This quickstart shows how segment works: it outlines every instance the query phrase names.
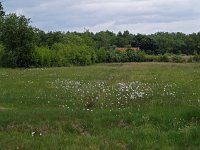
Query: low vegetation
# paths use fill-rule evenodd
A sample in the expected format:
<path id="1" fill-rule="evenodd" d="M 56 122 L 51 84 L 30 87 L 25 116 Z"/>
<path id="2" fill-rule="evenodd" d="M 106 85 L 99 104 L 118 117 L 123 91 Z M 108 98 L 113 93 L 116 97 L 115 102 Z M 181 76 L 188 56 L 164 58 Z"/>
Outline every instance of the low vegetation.
<path id="1" fill-rule="evenodd" d="M 198 149 L 200 146 L 200 90 L 200 64 L 194 63 L 187 64 L 183 63 L 179 64 L 171 63 L 128 63 L 120 64 L 107 64 L 95 65 L 84 67 L 51 68 L 31 69 L 0 69 L 0 137 L 1 149 L 28 149 L 32 150 L 45 149 L 121 149 L 136 149 L 140 150 L 145 149 Z"/>

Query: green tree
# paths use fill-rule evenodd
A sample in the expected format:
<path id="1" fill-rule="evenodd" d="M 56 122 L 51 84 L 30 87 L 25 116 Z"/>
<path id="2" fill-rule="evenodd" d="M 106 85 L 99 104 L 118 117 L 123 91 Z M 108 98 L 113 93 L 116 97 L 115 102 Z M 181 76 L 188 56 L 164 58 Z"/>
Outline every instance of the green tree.
<path id="1" fill-rule="evenodd" d="M 4 19 L 5 14 L 1 1 L 0 3 L 0 39 L 1 41 L 2 30 L 2 26 Z"/>
<path id="2" fill-rule="evenodd" d="M 116 41 L 116 37 L 115 33 L 108 31 L 103 31 L 96 33 L 94 39 L 95 37 L 96 45 L 97 49 L 101 48 L 110 49 L 111 46 L 115 45 Z"/>
<path id="3" fill-rule="evenodd" d="M 102 48 L 101 48 L 97 50 L 96 51 L 97 59 L 97 63 L 99 63 L 106 62 L 107 54 L 107 53 L 106 49 Z"/>
<path id="4" fill-rule="evenodd" d="M 117 36 L 116 45 L 118 47 L 127 47 L 125 48 L 130 47 L 131 47 L 131 44 L 133 39 L 133 35 L 129 33 L 130 32 L 126 30 L 126 32 L 125 30 L 122 35 L 122 32 L 118 32 Z"/>
<path id="5" fill-rule="evenodd" d="M 3 21 L 3 19 L 5 15 L 5 14 L 1 1 L 0 3 L 0 23 L 4 22 Z"/>
<path id="6" fill-rule="evenodd" d="M 47 67 L 51 66 L 51 51 L 47 46 L 45 47 L 37 47 L 34 52 L 33 63 L 34 61 L 34 66 L 39 67 Z"/>
<path id="7" fill-rule="evenodd" d="M 116 42 L 116 46 L 119 47 L 124 47 L 124 40 L 122 32 L 118 32 Z"/>
<path id="8" fill-rule="evenodd" d="M 10 14 L 5 16 L 4 23 L 3 22 L 1 33 L 2 31 L 2 42 L 5 48 L 4 53 L 2 60 L 4 66 L 11 67 L 29 67 L 31 66 L 33 62 L 32 62 L 34 47 L 35 40 L 35 36 L 33 28 L 29 25 L 30 21 L 31 20 L 24 17 L 26 16 L 18 16 L 15 14 Z"/>
<path id="9" fill-rule="evenodd" d="M 55 43 L 59 43 L 63 41 L 64 33 L 63 33 L 59 31 L 55 32 L 48 32 L 46 35 L 46 41 L 45 41 L 49 47 L 51 48 L 54 44 Z M 45 40 L 45 38 L 43 39 Z"/>
<path id="10" fill-rule="evenodd" d="M 133 46 L 138 47 L 146 53 L 149 54 L 157 54 L 155 53 L 158 48 L 158 46 L 155 40 L 148 36 L 147 35 L 137 34 L 134 38 L 132 45 L 135 45 Z"/>

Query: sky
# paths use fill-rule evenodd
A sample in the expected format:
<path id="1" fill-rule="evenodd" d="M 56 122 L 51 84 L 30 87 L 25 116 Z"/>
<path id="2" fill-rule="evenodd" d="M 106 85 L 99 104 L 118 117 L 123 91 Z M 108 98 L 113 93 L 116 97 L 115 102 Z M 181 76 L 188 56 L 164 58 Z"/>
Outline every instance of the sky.
<path id="1" fill-rule="evenodd" d="M 28 18 L 31 18 L 32 25 L 45 31 L 71 31 L 84 32 L 84 29 L 88 29 L 89 31 L 96 32 L 108 30 L 115 32 L 128 30 L 132 33 L 137 34 L 135 33 L 149 34 L 157 32 L 183 32 L 187 34 L 200 31 L 200 0 L 4 0 L 3 3 L 4 8 L 7 13 L 11 13 L 15 12 L 19 15 L 24 15 Z"/>

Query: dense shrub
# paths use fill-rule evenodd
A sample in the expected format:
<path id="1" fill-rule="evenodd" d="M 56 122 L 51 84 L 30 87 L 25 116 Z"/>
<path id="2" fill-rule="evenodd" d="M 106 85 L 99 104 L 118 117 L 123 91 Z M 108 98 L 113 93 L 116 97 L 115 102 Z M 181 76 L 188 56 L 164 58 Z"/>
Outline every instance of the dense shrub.
<path id="1" fill-rule="evenodd" d="M 171 61 L 175 63 L 181 63 L 185 62 L 185 59 L 182 57 L 178 55 L 174 55 L 173 57 L 172 55 Z"/>
<path id="2" fill-rule="evenodd" d="M 16 52 L 5 52 L 7 53 L 4 52 L 1 59 L 1 65 L 4 67 L 18 67 L 17 63 L 17 59 Z"/>
<path id="3" fill-rule="evenodd" d="M 100 50 L 96 51 L 97 57 L 97 62 L 109 62 L 107 63 L 112 62 L 142 62 L 146 61 L 146 56 L 145 52 L 141 51 L 125 50 L 127 51 L 118 51 L 111 49 L 112 50 L 98 49 Z"/>
<path id="4" fill-rule="evenodd" d="M 52 46 L 51 50 L 52 56 L 52 66 L 69 66 L 70 64 L 69 57 L 69 53 L 68 46 L 64 44 L 60 43 L 56 43 Z"/>
<path id="5" fill-rule="evenodd" d="M 127 50 L 126 53 L 127 57 L 127 61 L 130 62 L 144 62 L 146 59 L 145 54 L 146 56 L 145 52 L 141 51 L 139 51 Z"/>
<path id="6" fill-rule="evenodd" d="M 3 54 L 4 50 L 3 52 L 3 47 L 4 46 L 0 45 L 0 66 L 2 66 L 2 58 Z"/>
<path id="7" fill-rule="evenodd" d="M 51 55 L 52 55 L 50 49 L 47 47 L 39 47 L 35 49 L 33 57 L 34 65 L 38 67 L 46 67 L 51 66 L 51 60 L 52 62 Z"/>
<path id="8" fill-rule="evenodd" d="M 200 55 L 196 54 L 195 56 L 194 54 L 193 61 L 196 62 L 200 62 Z"/>
<path id="9" fill-rule="evenodd" d="M 144 61 L 149 62 L 154 62 L 156 59 L 158 62 L 158 57 L 154 55 L 146 55 L 146 60 Z"/>
<path id="10" fill-rule="evenodd" d="M 96 58 L 97 56 L 96 61 L 98 63 L 106 62 L 107 55 L 107 51 L 103 48 L 101 48 L 97 50 L 96 53 Z"/>
<path id="11" fill-rule="evenodd" d="M 89 65 L 95 63 L 96 59 L 96 55 L 94 50 L 91 48 L 85 45 L 78 46 L 76 45 L 65 45 L 60 43 L 56 43 L 50 49 L 47 47 L 37 47 L 35 51 L 34 52 L 34 65 L 38 67 L 60 66 L 79 65 Z"/>
<path id="12" fill-rule="evenodd" d="M 79 65 L 89 65 L 95 63 L 96 59 L 96 55 L 94 50 L 91 48 L 85 45 L 80 46 L 72 45 L 74 46 L 69 46 L 68 48 L 68 52 L 69 56 L 68 54 L 69 57 L 68 57 L 70 64 Z"/>
<path id="13" fill-rule="evenodd" d="M 159 55 L 158 57 L 158 61 L 161 62 L 169 62 L 170 61 L 169 57 L 165 54 L 166 55 Z"/>

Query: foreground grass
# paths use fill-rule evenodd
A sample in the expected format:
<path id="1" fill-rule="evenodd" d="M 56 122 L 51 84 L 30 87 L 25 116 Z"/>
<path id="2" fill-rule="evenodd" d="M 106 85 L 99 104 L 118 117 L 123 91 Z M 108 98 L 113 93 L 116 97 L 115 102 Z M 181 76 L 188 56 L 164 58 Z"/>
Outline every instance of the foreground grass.
<path id="1" fill-rule="evenodd" d="M 0 69 L 0 149 L 6 150 L 13 149 L 27 149 L 31 150 L 46 149 L 137 149 L 200 149 L 200 64 L 143 63 L 133 63 L 131 64 L 104 64 L 85 67 L 56 68 L 42 69 Z"/>

